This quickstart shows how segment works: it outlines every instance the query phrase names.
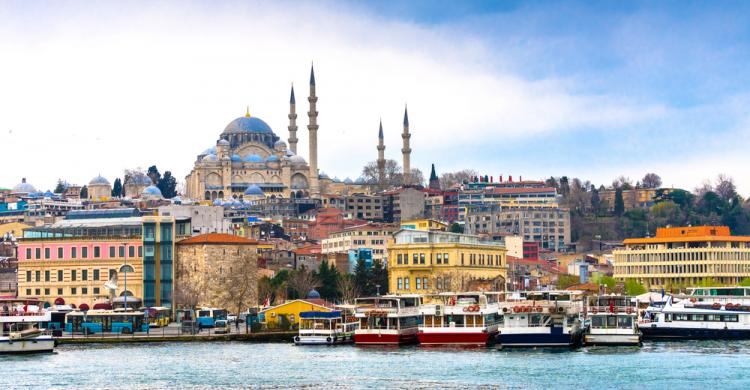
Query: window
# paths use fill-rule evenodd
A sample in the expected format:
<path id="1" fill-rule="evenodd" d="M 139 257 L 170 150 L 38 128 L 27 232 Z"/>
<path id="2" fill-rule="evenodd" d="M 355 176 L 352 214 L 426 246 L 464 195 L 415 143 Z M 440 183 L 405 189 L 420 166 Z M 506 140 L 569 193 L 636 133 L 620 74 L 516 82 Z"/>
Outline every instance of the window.
<path id="1" fill-rule="evenodd" d="M 438 290 L 442 289 L 443 287 L 442 278 L 438 277 L 436 280 L 436 285 Z"/>
<path id="2" fill-rule="evenodd" d="M 45 278 L 44 276 L 45 282 L 50 282 L 51 276 L 51 274 L 49 270 L 45 270 Z"/>
<path id="3" fill-rule="evenodd" d="M 26 257 L 27 259 L 31 259 L 31 255 L 32 253 L 31 248 L 26 248 Z"/>
<path id="4" fill-rule="evenodd" d="M 415 288 L 418 290 L 422 289 L 421 288 L 421 278 L 417 277 L 416 279 L 415 277 Z"/>
<path id="5" fill-rule="evenodd" d="M 428 281 L 427 277 L 424 277 L 422 280 L 423 289 L 428 289 Z"/>
<path id="6" fill-rule="evenodd" d="M 27 296 L 31 296 L 32 295 L 31 292 L 33 290 L 29 289 L 26 289 L 26 294 Z"/>
<path id="7" fill-rule="evenodd" d="M 436 258 L 436 264 L 442 264 L 442 255 L 441 253 L 437 253 Z"/>
<path id="8" fill-rule="evenodd" d="M 419 254 L 415 253 L 413 255 L 413 264 L 418 264 L 418 255 Z"/>
<path id="9" fill-rule="evenodd" d="M 97 281 L 100 280 L 100 273 L 99 269 L 94 269 L 93 272 L 93 280 Z"/>
<path id="10" fill-rule="evenodd" d="M 461 253 L 461 265 L 464 265 L 464 253 Z"/>
<path id="11" fill-rule="evenodd" d="M 88 259 L 88 247 L 82 247 L 81 250 L 82 258 L 86 259 L 87 257 Z"/>
<path id="12" fill-rule="evenodd" d="M 59 282 L 63 281 L 63 270 L 58 270 L 57 273 L 57 281 Z"/>
<path id="13" fill-rule="evenodd" d="M 71 250 L 71 258 L 75 259 L 77 256 L 77 247 L 72 247 Z"/>
<path id="14" fill-rule="evenodd" d="M 399 290 L 403 289 L 403 279 L 401 278 L 397 278 L 397 289 Z"/>
<path id="15" fill-rule="evenodd" d="M 35 248 L 35 257 L 36 259 L 40 259 L 41 257 L 41 249 L 39 248 Z"/>
<path id="16" fill-rule="evenodd" d="M 132 245 L 128 247 L 128 257 L 132 257 L 131 258 L 135 256 L 135 246 L 132 246 Z"/>
<path id="17" fill-rule="evenodd" d="M 87 295 L 88 293 L 87 287 L 82 287 L 81 292 L 82 295 Z"/>
<path id="18" fill-rule="evenodd" d="M 35 294 L 36 296 L 40 296 L 41 294 L 41 290 L 40 288 L 36 288 L 35 290 Z"/>
<path id="19" fill-rule="evenodd" d="M 420 264 L 425 264 L 425 255 L 426 254 L 422 253 L 420 255 Z"/>
<path id="20" fill-rule="evenodd" d="M 76 270 L 71 270 L 71 281 L 76 281 Z"/>
<path id="21" fill-rule="evenodd" d="M 142 246 L 138 246 L 138 257 L 142 257 L 143 256 L 142 251 Z"/>
<path id="22" fill-rule="evenodd" d="M 31 271 L 26 271 L 26 280 L 27 282 L 31 282 L 32 280 L 32 276 Z M 28 295 L 30 295 L 29 293 Z"/>
<path id="23" fill-rule="evenodd" d="M 120 258 L 124 258 L 125 256 L 125 246 L 120 246 L 119 249 L 118 253 Z"/>
<path id="24" fill-rule="evenodd" d="M 98 258 L 101 256 L 101 252 L 100 254 L 101 248 L 99 246 L 95 246 L 94 249 L 94 258 Z"/>
<path id="25" fill-rule="evenodd" d="M 57 295 L 63 295 L 63 289 L 61 288 L 57 288 Z"/>
<path id="26" fill-rule="evenodd" d="M 61 247 L 59 247 L 57 251 L 57 257 L 58 259 L 62 259 L 63 257 L 63 248 Z"/>
<path id="27" fill-rule="evenodd" d="M 404 279 L 404 288 L 405 290 L 409 290 L 410 288 L 409 278 L 407 277 L 405 278 Z"/>
<path id="28" fill-rule="evenodd" d="M 443 253 L 443 260 L 444 264 L 449 264 L 449 257 L 448 253 Z"/>
<path id="29" fill-rule="evenodd" d="M 110 246 L 109 249 L 109 256 L 110 258 L 114 258 L 115 256 L 115 248 L 114 246 Z M 95 250 L 96 252 L 96 247 Z M 96 258 L 96 255 L 95 256 Z"/>
<path id="30" fill-rule="evenodd" d="M 45 259 L 49 259 L 50 257 L 50 248 L 44 248 L 44 255 Z"/>
<path id="31" fill-rule="evenodd" d="M 45 288 L 44 290 L 44 294 L 45 296 L 49 296 L 50 294 L 50 290 L 49 288 Z"/>
<path id="32" fill-rule="evenodd" d="M 82 279 L 83 281 L 87 281 L 88 279 L 88 271 L 87 269 L 83 269 L 81 275 L 82 273 Z"/>
<path id="33" fill-rule="evenodd" d="M 35 270 L 35 280 L 36 282 L 40 282 L 41 280 L 41 271 L 37 270 L 36 272 Z"/>
<path id="34" fill-rule="evenodd" d="M 100 288 L 98 287 L 94 287 L 93 290 L 93 294 L 98 295 L 100 294 Z"/>
<path id="35" fill-rule="evenodd" d="M 397 257 L 397 264 L 402 264 L 402 254 L 398 254 Z"/>
<path id="36" fill-rule="evenodd" d="M 72 287 L 71 290 L 71 295 L 76 295 L 77 293 L 77 289 L 74 287 Z"/>

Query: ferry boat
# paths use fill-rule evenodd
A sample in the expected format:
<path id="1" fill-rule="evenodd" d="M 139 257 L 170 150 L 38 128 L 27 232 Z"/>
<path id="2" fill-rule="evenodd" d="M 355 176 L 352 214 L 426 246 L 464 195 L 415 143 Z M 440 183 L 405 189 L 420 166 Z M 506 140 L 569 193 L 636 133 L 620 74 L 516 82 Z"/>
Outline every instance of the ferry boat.
<path id="1" fill-rule="evenodd" d="M 361 298 L 355 299 L 355 316 L 360 322 L 359 328 L 355 330 L 354 341 L 356 345 L 394 345 L 416 343 L 418 330 L 419 310 L 422 300 L 421 295 L 386 295 L 377 297 Z"/>
<path id="2" fill-rule="evenodd" d="M 514 293 L 504 301 L 500 303 L 500 310 L 503 320 L 499 328 L 499 333 L 496 338 L 500 347 L 570 347 L 579 345 L 581 341 L 582 329 L 580 317 L 583 311 L 582 293 L 578 291 L 531 291 Z"/>
<path id="3" fill-rule="evenodd" d="M 330 312 L 314 311 L 300 312 L 300 321 L 299 334 L 293 338 L 295 345 L 325 345 L 346 344 L 354 342 L 354 332 L 359 326 L 359 322 L 353 315 L 353 308 L 338 306 L 339 310 Z"/>
<path id="4" fill-rule="evenodd" d="M 21 300 L 13 298 L 0 299 L 0 354 L 17 353 L 30 353 L 53 352 L 55 344 L 53 337 L 42 326 L 50 321 L 50 313 L 42 308 L 42 303 L 35 300 Z"/>
<path id="5" fill-rule="evenodd" d="M 501 318 L 498 312 L 499 293 L 467 292 L 465 293 L 443 293 L 425 297 L 428 302 L 420 306 L 421 323 L 418 329 L 417 339 L 421 345 L 462 345 L 485 346 L 494 343 Z"/>
<path id="6" fill-rule="evenodd" d="M 750 339 L 750 287 L 709 287 L 707 288 L 690 288 L 687 295 L 669 295 L 663 305 L 650 305 L 646 310 L 643 317 L 638 323 L 645 339 Z"/>
<path id="7" fill-rule="evenodd" d="M 589 325 L 585 332 L 584 345 L 640 345 L 642 334 L 638 328 L 638 321 L 637 304 L 631 297 L 619 295 L 601 295 L 589 297 L 586 314 Z"/>

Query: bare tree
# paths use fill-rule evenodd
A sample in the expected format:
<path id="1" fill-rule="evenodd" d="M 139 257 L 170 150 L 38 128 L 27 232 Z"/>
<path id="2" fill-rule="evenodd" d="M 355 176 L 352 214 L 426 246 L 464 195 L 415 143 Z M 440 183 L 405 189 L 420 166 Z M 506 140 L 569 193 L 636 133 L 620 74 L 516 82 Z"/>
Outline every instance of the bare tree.
<path id="1" fill-rule="evenodd" d="M 707 192 L 715 191 L 714 190 L 713 186 L 710 180 L 706 179 L 698 186 L 693 191 L 698 199 L 702 198 Z"/>
<path id="2" fill-rule="evenodd" d="M 641 185 L 644 189 L 645 188 L 653 189 L 661 187 L 662 183 L 662 180 L 659 175 L 658 175 L 654 173 L 647 173 L 643 178 L 641 181 Z"/>
<path id="3" fill-rule="evenodd" d="M 478 175 L 477 171 L 470 169 L 464 169 L 454 172 L 449 172 L 443 173 L 440 177 L 440 182 L 443 189 L 448 189 L 454 187 L 463 183 L 464 181 L 468 181 L 472 178 Z"/>
<path id="4" fill-rule="evenodd" d="M 238 261 L 234 262 L 228 273 L 225 271 L 220 279 L 220 285 L 225 286 L 217 290 L 217 297 L 219 301 L 226 302 L 230 305 L 229 309 L 233 309 L 238 316 L 243 310 L 253 306 L 256 301 L 258 296 L 257 271 L 257 259 L 252 256 L 243 256 Z"/>
<path id="5" fill-rule="evenodd" d="M 352 303 L 359 295 L 359 293 L 353 276 L 349 274 L 342 274 L 338 279 L 337 285 L 338 289 L 341 294 L 341 298 L 344 303 Z"/>
<path id="6" fill-rule="evenodd" d="M 733 197 L 736 193 L 736 187 L 733 178 L 727 175 L 723 174 L 719 174 L 716 180 L 716 184 L 714 190 L 723 200 L 727 201 Z"/>
<path id="7" fill-rule="evenodd" d="M 384 169 L 384 175 L 381 179 L 377 161 L 372 161 L 366 164 L 363 168 L 361 176 L 370 187 L 377 190 L 383 190 L 400 186 L 403 177 L 402 174 L 402 169 L 396 160 L 386 159 Z"/>
<path id="8" fill-rule="evenodd" d="M 318 284 L 317 280 L 312 273 L 305 268 L 299 268 L 293 272 L 288 281 L 286 285 L 296 293 L 298 297 L 304 298 L 308 292 L 315 288 Z"/>
<path id="9" fill-rule="evenodd" d="M 613 180 L 612 186 L 614 189 L 618 189 L 628 190 L 633 188 L 633 186 L 632 179 L 623 175 L 620 175 L 620 176 Z"/>

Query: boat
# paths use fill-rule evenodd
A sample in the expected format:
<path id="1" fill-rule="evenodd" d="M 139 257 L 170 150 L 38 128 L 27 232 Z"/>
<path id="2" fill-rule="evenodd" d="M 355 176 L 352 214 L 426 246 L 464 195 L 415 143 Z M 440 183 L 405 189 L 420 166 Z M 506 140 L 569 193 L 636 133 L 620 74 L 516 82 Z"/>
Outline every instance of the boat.
<path id="1" fill-rule="evenodd" d="M 580 345 L 582 333 L 581 317 L 583 310 L 582 292 L 578 291 L 531 291 L 509 293 L 505 301 L 500 303 L 500 312 L 503 318 L 496 340 L 499 347 L 572 347 Z"/>
<path id="2" fill-rule="evenodd" d="M 702 287 L 688 289 L 689 293 L 685 295 L 668 295 L 664 304 L 650 305 L 638 323 L 645 339 L 750 339 L 750 287 Z"/>
<path id="3" fill-rule="evenodd" d="M 389 295 L 355 299 L 355 316 L 360 322 L 359 328 L 355 330 L 354 341 L 356 345 L 395 345 L 417 343 L 418 322 L 420 317 L 419 308 L 422 302 L 422 296 L 414 294 L 407 295 Z"/>
<path id="4" fill-rule="evenodd" d="M 24 300 L 13 298 L 0 299 L 0 354 L 21 353 L 31 353 L 54 352 L 55 342 L 52 336 L 43 326 L 51 321 L 50 313 L 42 307 L 42 302 L 28 299 Z"/>
<path id="5" fill-rule="evenodd" d="M 640 345 L 642 334 L 638 328 L 638 317 L 637 304 L 631 297 L 619 295 L 599 295 L 589 297 L 586 309 L 586 317 L 588 324 L 583 339 L 584 345 Z"/>
<path id="6" fill-rule="evenodd" d="M 338 306 L 338 310 L 329 312 L 317 311 L 308 311 L 300 313 L 300 323 L 298 335 L 294 337 L 294 341 L 295 345 L 325 345 L 346 344 L 353 343 L 355 330 L 359 327 L 359 322 L 353 315 L 353 305 L 350 309 L 343 306 Z"/>
<path id="7" fill-rule="evenodd" d="M 451 345 L 484 346 L 494 344 L 501 318 L 498 312 L 499 293 L 481 292 L 473 292 L 457 293 L 449 292 L 424 297 L 426 303 L 420 306 L 421 323 L 418 328 L 418 340 L 421 345 Z"/>

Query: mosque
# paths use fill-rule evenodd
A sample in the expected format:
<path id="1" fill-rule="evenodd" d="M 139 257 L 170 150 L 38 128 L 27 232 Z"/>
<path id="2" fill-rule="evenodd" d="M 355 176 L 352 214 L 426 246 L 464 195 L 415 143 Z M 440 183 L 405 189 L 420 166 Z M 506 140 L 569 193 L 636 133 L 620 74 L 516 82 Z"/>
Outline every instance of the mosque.
<path id="1" fill-rule="evenodd" d="M 297 154 L 297 124 L 296 103 L 293 86 L 291 91 L 288 133 L 288 145 L 275 134 L 269 125 L 261 119 L 250 115 L 249 110 L 245 115 L 230 122 L 221 134 L 215 145 L 198 155 L 193 169 L 186 177 L 186 196 L 198 200 L 230 200 L 253 199 L 268 197 L 297 198 L 320 197 L 321 193 L 336 193 L 343 194 L 367 192 L 367 188 L 361 180 L 355 181 L 348 179 L 343 181 L 331 179 L 318 169 L 317 124 L 318 111 L 316 109 L 317 98 L 314 70 L 311 67 L 308 103 L 309 161 Z"/>

